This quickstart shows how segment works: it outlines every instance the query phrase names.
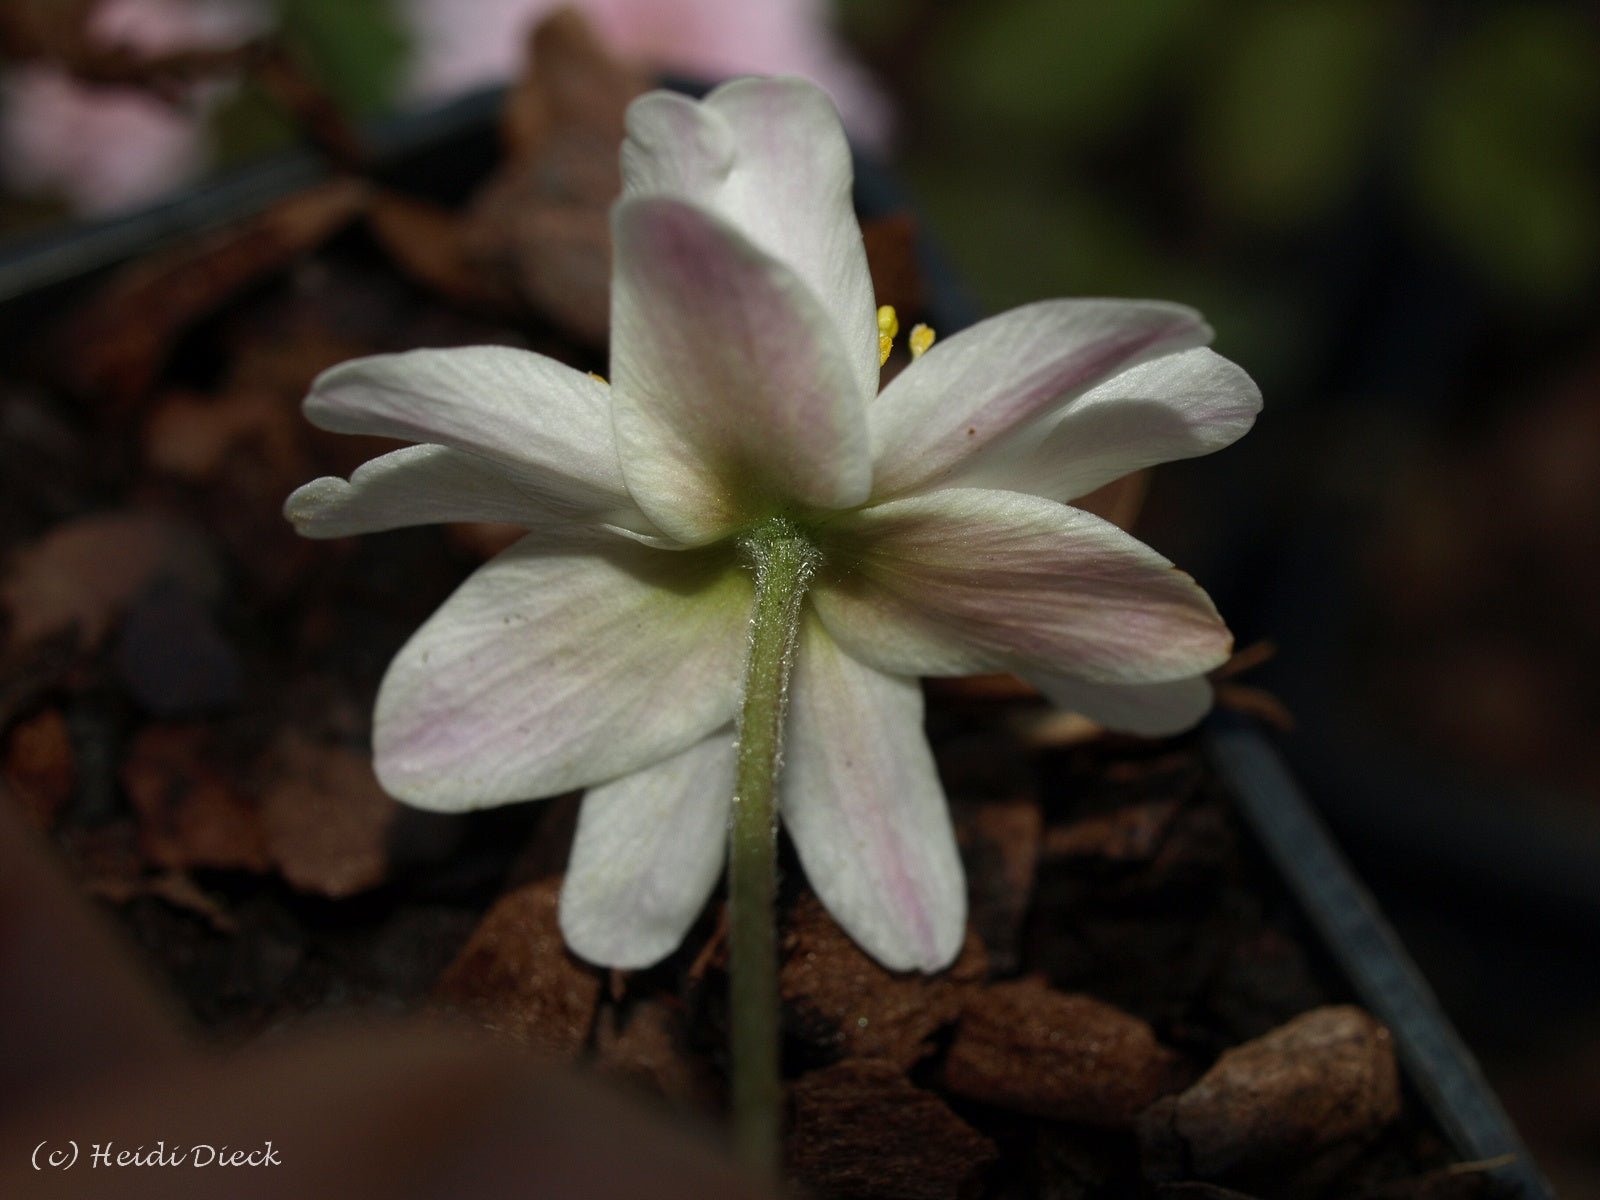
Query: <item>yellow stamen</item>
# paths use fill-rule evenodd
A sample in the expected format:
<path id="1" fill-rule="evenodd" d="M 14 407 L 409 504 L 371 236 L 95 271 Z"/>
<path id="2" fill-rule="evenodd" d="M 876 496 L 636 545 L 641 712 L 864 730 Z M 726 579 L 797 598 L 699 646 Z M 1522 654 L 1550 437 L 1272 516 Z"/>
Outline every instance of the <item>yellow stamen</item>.
<path id="1" fill-rule="evenodd" d="M 878 341 L 880 356 L 880 367 L 884 364 L 892 351 L 893 340 L 899 331 L 899 321 L 894 307 L 890 305 L 882 305 L 877 310 Z"/>
<path id="2" fill-rule="evenodd" d="M 605 385 L 609 386 L 608 380 L 598 372 L 590 371 L 588 373 L 590 377 Z"/>
<path id="3" fill-rule="evenodd" d="M 936 339 L 935 331 L 926 324 L 920 323 L 913 327 L 909 336 L 909 347 L 911 356 L 913 360 L 917 359 L 933 345 Z"/>

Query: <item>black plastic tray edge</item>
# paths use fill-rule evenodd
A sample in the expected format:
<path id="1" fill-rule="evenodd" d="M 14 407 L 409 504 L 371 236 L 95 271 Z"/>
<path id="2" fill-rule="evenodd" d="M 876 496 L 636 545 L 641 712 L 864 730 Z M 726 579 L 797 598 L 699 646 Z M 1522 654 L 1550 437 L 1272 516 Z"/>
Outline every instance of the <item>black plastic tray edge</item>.
<path id="1" fill-rule="evenodd" d="M 1458 1151 L 1469 1161 L 1507 1160 L 1491 1169 L 1493 1178 L 1519 1189 L 1524 1200 L 1554 1200 L 1554 1193 L 1538 1169 L 1470 1053 L 1440 1009 L 1430 989 L 1370 895 L 1352 871 L 1276 749 L 1250 721 L 1220 712 L 1206 724 L 1206 750 L 1261 844 L 1365 1006 L 1391 1030 L 1404 1071 Z"/>

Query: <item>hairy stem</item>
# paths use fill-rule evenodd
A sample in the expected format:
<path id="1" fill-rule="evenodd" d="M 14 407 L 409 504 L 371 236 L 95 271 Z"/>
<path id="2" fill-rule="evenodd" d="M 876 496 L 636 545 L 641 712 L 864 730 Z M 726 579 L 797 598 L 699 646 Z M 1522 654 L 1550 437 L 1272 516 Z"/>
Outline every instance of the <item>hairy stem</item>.
<path id="1" fill-rule="evenodd" d="M 787 521 L 773 519 L 754 529 L 741 544 L 755 571 L 755 596 L 738 734 L 737 777 L 731 815 L 728 889 L 731 992 L 732 1095 L 736 1149 L 747 1166 L 771 1178 L 777 1174 L 781 1132 L 781 1091 L 779 1075 L 779 1014 L 775 912 L 777 811 L 776 803 L 790 675 L 796 652 L 805 591 L 818 562 L 817 550 Z"/>

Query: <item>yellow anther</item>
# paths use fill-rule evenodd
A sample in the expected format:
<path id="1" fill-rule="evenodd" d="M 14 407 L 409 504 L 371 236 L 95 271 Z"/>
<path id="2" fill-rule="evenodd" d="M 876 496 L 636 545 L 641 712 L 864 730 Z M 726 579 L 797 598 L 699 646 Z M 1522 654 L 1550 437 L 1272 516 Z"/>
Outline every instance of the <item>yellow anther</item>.
<path id="1" fill-rule="evenodd" d="M 605 385 L 609 386 L 608 380 L 598 372 L 590 371 L 588 373 L 590 377 Z"/>
<path id="2" fill-rule="evenodd" d="M 911 356 L 914 361 L 929 350 L 936 340 L 935 331 L 926 324 L 920 323 L 913 327 L 909 336 L 909 347 Z"/>
<path id="3" fill-rule="evenodd" d="M 878 342 L 880 355 L 880 366 L 884 365 L 892 350 L 893 340 L 899 331 L 899 322 L 894 306 L 884 304 L 877 309 Z"/>

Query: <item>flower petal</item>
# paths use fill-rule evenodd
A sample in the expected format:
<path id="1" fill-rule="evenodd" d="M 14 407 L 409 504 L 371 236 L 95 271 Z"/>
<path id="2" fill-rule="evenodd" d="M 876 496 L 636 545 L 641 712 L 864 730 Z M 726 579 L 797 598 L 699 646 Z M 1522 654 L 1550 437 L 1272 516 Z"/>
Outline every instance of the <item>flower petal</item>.
<path id="1" fill-rule="evenodd" d="M 1060 707 L 1082 714 L 1110 730 L 1148 737 L 1166 736 L 1187 730 L 1200 721 L 1212 707 L 1213 693 L 1209 680 L 1203 676 L 1150 684 L 1115 684 L 1091 683 L 1074 678 L 1030 672 L 1027 679 Z"/>
<path id="2" fill-rule="evenodd" d="M 870 474 L 865 417 L 831 324 L 817 301 L 790 269 L 761 251 L 719 217 L 682 201 L 656 197 L 622 201 L 613 214 L 616 256 L 613 289 L 613 411 L 629 489 L 643 510 L 667 533 L 689 543 L 710 541 L 755 518 L 792 508 L 825 510 L 852 506 L 867 498 Z"/>
<path id="3" fill-rule="evenodd" d="M 1261 408 L 1261 392 L 1242 369 L 1206 348 L 1178 352 L 1129 368 L 1063 406 L 1054 416 L 970 459 L 949 478 L 948 485 L 1015 490 L 1067 502 L 1134 471 L 1160 463 L 1207 454 L 1232 443 L 1249 430 Z"/>
<path id="4" fill-rule="evenodd" d="M 955 959 L 964 938 L 966 911 L 964 879 L 945 799 L 922 727 L 923 696 L 915 680 L 885 675 L 849 657 L 814 619 L 806 625 L 794 675 L 782 790 L 782 815 L 812 887 L 843 928 L 876 959 L 893 970 L 939 970 Z"/>
<path id="5" fill-rule="evenodd" d="M 571 492 L 552 491 L 539 474 L 440 445 L 416 445 L 386 454 L 361 465 L 348 480 L 322 476 L 298 488 L 285 503 L 285 514 L 301 535 L 316 538 L 342 537 L 415 525 L 459 521 L 498 521 L 543 528 L 551 533 L 594 534 L 595 526 L 578 524 L 597 515 L 575 506 Z M 633 513 L 632 524 L 645 525 L 642 514 Z"/>
<path id="6" fill-rule="evenodd" d="M 793 270 L 836 321 L 841 345 L 863 400 L 877 393 L 879 365 L 874 293 L 852 200 L 853 165 L 832 100 L 816 86 L 799 78 L 742 78 L 720 86 L 699 103 L 674 93 L 652 92 L 629 108 L 622 160 L 625 196 L 668 195 L 688 200 L 725 218 L 758 247 Z"/>
<path id="7" fill-rule="evenodd" d="M 623 541 L 601 553 L 546 553 L 533 534 L 477 570 L 399 651 L 379 689 L 374 726 L 375 767 L 388 792 L 421 808 L 455 811 L 550 795 L 625 774 L 673 754 L 731 719 L 744 656 L 750 597 L 749 579 L 720 552 L 662 552 Z"/>
<path id="8" fill-rule="evenodd" d="M 1182 306 L 1148 301 L 1054 300 L 1028 305 L 989 319 L 936 344 L 891 382 L 867 413 L 875 458 L 873 496 L 884 498 L 940 484 L 974 456 L 1016 434 L 1092 388 L 1143 361 L 1206 343 L 1211 332 L 1196 312 Z"/>
<path id="9" fill-rule="evenodd" d="M 713 890 L 725 859 L 730 802 L 734 787 L 736 759 L 732 731 L 725 729 L 668 759 L 588 791 L 584 798 L 560 900 L 560 923 L 567 945 L 579 956 L 598 965 L 627 969 L 649 967 L 676 949 Z"/>
<path id="10" fill-rule="evenodd" d="M 505 346 L 475 346 L 441 350 L 428 349 L 358 359 L 330 368 L 318 377 L 305 403 L 306 416 L 316 425 L 335 432 L 376 435 L 452 447 L 517 469 L 520 478 L 576 510 L 607 514 L 606 520 L 635 510 L 625 488 L 611 424 L 609 388 L 597 379 L 541 355 Z"/>
<path id="11" fill-rule="evenodd" d="M 851 654 L 885 671 L 900 674 L 956 675 L 998 670 L 1066 675 L 1096 683 L 1158 683 L 1200 674 L 1227 659 L 1232 639 L 1203 590 L 1160 555 L 1111 524 L 1086 512 L 1025 494 L 971 489 L 948 489 L 867 508 L 828 525 L 823 547 L 827 562 L 812 589 L 813 604 L 830 631 Z"/>

